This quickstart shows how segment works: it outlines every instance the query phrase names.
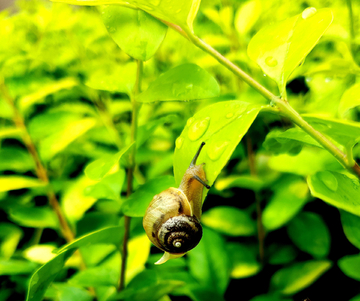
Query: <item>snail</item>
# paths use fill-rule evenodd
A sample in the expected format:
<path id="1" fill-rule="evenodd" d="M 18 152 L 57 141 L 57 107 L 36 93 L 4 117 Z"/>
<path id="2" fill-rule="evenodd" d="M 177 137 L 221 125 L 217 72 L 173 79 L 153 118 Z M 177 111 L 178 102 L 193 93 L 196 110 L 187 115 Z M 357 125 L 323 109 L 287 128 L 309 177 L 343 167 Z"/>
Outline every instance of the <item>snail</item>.
<path id="1" fill-rule="evenodd" d="M 196 161 L 205 143 L 202 143 L 186 171 L 178 188 L 171 187 L 157 195 L 154 196 L 146 211 L 143 221 L 143 226 L 148 237 L 154 245 L 165 252 L 162 258 L 154 264 L 161 264 L 170 259 L 181 257 L 188 251 L 192 249 L 199 243 L 202 236 L 202 227 L 200 223 L 203 187 L 210 189 L 210 186 L 206 184 L 207 180 L 203 166 L 205 164 L 196 165 Z"/>

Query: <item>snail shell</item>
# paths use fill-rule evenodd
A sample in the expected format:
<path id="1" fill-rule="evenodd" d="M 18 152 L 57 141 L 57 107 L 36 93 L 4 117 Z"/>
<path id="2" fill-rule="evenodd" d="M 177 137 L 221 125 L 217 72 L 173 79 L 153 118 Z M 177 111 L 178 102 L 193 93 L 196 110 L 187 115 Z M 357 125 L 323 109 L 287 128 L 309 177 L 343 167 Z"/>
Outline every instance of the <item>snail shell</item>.
<path id="1" fill-rule="evenodd" d="M 204 144 L 203 142 L 184 175 L 179 188 L 171 187 L 157 195 L 155 195 L 147 210 L 143 220 L 143 225 L 146 233 L 152 243 L 165 252 L 164 256 L 155 264 L 161 264 L 169 259 L 183 256 L 188 251 L 195 247 L 200 242 L 202 235 L 202 228 L 200 223 L 203 187 L 211 188 L 205 183 L 207 182 L 202 164 L 196 166 L 196 161 Z"/>

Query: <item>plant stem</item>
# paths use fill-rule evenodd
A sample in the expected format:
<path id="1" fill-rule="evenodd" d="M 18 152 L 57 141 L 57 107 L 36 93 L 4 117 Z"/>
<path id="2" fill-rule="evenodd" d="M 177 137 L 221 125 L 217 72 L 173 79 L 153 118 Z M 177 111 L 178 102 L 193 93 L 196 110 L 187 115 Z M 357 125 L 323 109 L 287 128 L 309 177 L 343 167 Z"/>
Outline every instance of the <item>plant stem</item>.
<path id="1" fill-rule="evenodd" d="M 264 263 L 265 251 L 264 245 L 265 233 L 262 221 L 262 213 L 260 200 L 260 196 L 258 191 L 255 191 L 255 200 L 257 216 L 257 227 L 259 246 L 259 255 L 260 261 L 262 264 Z M 246 137 L 246 141 L 248 160 L 250 172 L 251 175 L 255 177 L 257 176 L 256 165 L 252 142 L 251 138 L 247 133 Z"/>
<path id="2" fill-rule="evenodd" d="M 14 113 L 13 120 L 16 126 L 21 131 L 22 139 L 35 164 L 35 170 L 38 178 L 42 181 L 47 184 L 47 195 L 50 205 L 54 211 L 58 219 L 60 227 L 61 232 L 66 241 L 70 242 L 74 240 L 75 236 L 68 223 L 65 217 L 57 200 L 55 193 L 50 184 L 46 169 L 44 167 L 41 161 L 35 146 L 28 132 L 23 118 L 16 106 L 14 101 L 7 89 L 3 80 L 0 79 L 0 90 L 5 99 L 12 108 Z"/>
<path id="3" fill-rule="evenodd" d="M 136 99 L 141 89 L 142 74 L 143 68 L 143 63 L 141 60 L 137 60 L 137 68 L 136 79 L 132 95 L 131 96 L 132 109 L 131 132 L 131 143 L 136 141 L 137 133 L 138 118 L 138 114 L 141 104 L 136 101 Z M 129 238 L 131 217 L 127 216 L 124 216 L 124 237 L 122 246 L 122 250 L 121 257 L 122 255 L 120 274 L 120 279 L 118 289 L 120 292 L 125 286 L 126 263 L 128 252 L 128 246 L 127 248 Z M 127 197 L 131 196 L 133 189 L 133 182 L 134 172 L 136 164 L 135 158 L 136 152 L 136 146 L 133 146 L 131 152 L 129 155 L 129 164 L 127 174 Z"/>
<path id="4" fill-rule="evenodd" d="M 326 137 L 321 133 L 315 129 L 301 117 L 299 113 L 293 109 L 287 101 L 275 95 L 250 76 L 241 69 L 195 35 L 188 30 L 187 36 L 195 45 L 212 56 L 221 64 L 243 80 L 271 102 L 270 103 L 275 105 L 279 108 L 279 113 L 288 118 L 312 137 L 335 157 L 346 169 L 355 174 L 360 178 L 360 168 L 358 164 L 352 160 L 349 160 L 346 155 L 339 149 Z"/>

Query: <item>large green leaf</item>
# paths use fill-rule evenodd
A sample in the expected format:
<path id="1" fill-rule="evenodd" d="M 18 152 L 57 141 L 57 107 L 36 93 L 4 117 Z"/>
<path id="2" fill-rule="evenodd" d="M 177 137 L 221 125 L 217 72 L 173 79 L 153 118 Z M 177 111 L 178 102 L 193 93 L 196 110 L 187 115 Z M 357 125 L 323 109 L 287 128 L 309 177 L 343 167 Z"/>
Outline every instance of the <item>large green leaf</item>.
<path id="1" fill-rule="evenodd" d="M 328 229 L 326 225 L 320 216 L 314 213 L 310 212 L 301 212 L 290 222 L 287 229 L 289 236 L 296 246 L 301 250 L 310 254 L 317 259 L 319 259 L 327 256 L 330 250 L 330 234 Z"/>
<path id="2" fill-rule="evenodd" d="M 264 140 L 263 146 L 270 151 L 277 154 L 281 153 L 285 153 L 296 154 L 301 150 L 303 145 L 309 145 L 319 147 L 323 147 L 315 141 L 312 137 L 307 134 L 302 130 L 298 128 L 292 128 L 285 131 L 275 130 L 271 131 L 266 137 L 265 142 Z"/>
<path id="3" fill-rule="evenodd" d="M 9 170 L 23 172 L 27 171 L 34 168 L 35 164 L 30 155 L 27 151 L 19 148 L 9 147 L 2 147 L 0 150 L 0 170 Z"/>
<path id="4" fill-rule="evenodd" d="M 342 116 L 349 110 L 358 106 L 360 106 L 360 83 L 357 83 L 352 86 L 347 90 L 346 90 L 341 99 L 339 105 L 339 114 Z"/>
<path id="5" fill-rule="evenodd" d="M 47 207 L 34 207 L 30 208 L 24 207 L 17 207 L 10 210 L 10 216 L 11 220 L 15 221 L 19 224 L 26 227 L 43 228 L 50 228 L 57 229 L 59 225 L 58 220 L 55 213 L 51 208 Z"/>
<path id="6" fill-rule="evenodd" d="M 99 6 L 101 17 L 110 35 L 120 48 L 130 56 L 139 60 L 145 61 L 152 57 L 156 52 L 161 43 L 165 37 L 167 28 L 162 22 L 142 10 L 136 10 L 116 5 Z"/>
<path id="7" fill-rule="evenodd" d="M 5 259 L 9 259 L 14 253 L 16 250 L 18 244 L 23 235 L 23 233 L 21 229 L 15 225 L 10 223 L 0 223 L 0 257 Z"/>
<path id="8" fill-rule="evenodd" d="M 281 269 L 276 272 L 272 277 L 270 281 L 270 285 L 272 290 L 277 291 L 285 295 L 291 295 L 296 293 L 300 291 L 311 284 L 315 281 L 324 273 L 331 267 L 332 263 L 327 260 L 318 261 L 312 260 L 313 261 L 298 262 L 290 266 Z"/>
<path id="9" fill-rule="evenodd" d="M 59 301 L 89 301 L 93 300 L 93 298 L 90 293 L 89 291 L 88 291 L 84 288 L 82 288 L 75 286 L 70 285 L 66 283 L 62 283 L 58 282 L 59 283 L 53 283 L 48 289 L 45 294 L 45 298 L 54 300 Z"/>
<path id="10" fill-rule="evenodd" d="M 232 236 L 250 236 L 256 234 L 256 224 L 249 214 L 237 208 L 232 207 L 228 206 L 217 206 L 205 212 L 202 217 L 202 223 L 207 226 L 221 233 Z"/>
<path id="11" fill-rule="evenodd" d="M 29 177 L 25 176 L 8 175 L 6 176 L 0 176 L 0 192 L 6 191 L 15 190 L 26 188 L 39 187 L 47 185 L 45 184 L 47 183 L 41 181 L 36 178 Z"/>
<path id="12" fill-rule="evenodd" d="M 341 220 L 342 225 L 345 235 L 350 242 L 359 249 L 360 249 L 360 226 L 359 228 L 360 222 L 360 217 L 359 215 L 355 215 L 343 210 L 340 210 Z"/>
<path id="13" fill-rule="evenodd" d="M 248 46 L 248 54 L 252 60 L 256 61 L 265 73 L 276 81 L 279 87 L 281 95 L 285 95 L 285 87 L 288 79 L 296 67 L 298 67 L 315 45 L 332 22 L 333 16 L 331 10 L 327 9 L 316 10 L 315 8 L 309 7 L 300 14 L 288 19 L 266 27 L 262 29 L 253 37 Z"/>
<path id="14" fill-rule="evenodd" d="M 113 4 L 117 4 L 128 7 L 133 8 L 138 8 L 145 11 L 150 14 L 159 19 L 164 20 L 177 25 L 181 27 L 185 30 L 193 31 L 193 22 L 195 18 L 200 5 L 200 0 L 185 0 L 181 1 L 169 0 L 168 1 L 162 0 L 92 0 L 52 0 L 55 2 L 60 2 L 77 5 L 94 5 Z"/>
<path id="15" fill-rule="evenodd" d="M 36 263 L 31 262 L 23 260 L 7 259 L 8 260 L 0 259 L 0 275 L 12 275 L 25 274 L 29 274 L 35 270 L 38 266 Z"/>
<path id="16" fill-rule="evenodd" d="M 356 255 L 348 255 L 343 257 L 338 261 L 338 265 L 340 268 L 347 276 L 357 280 L 360 281 L 360 255 L 358 254 Z"/>
<path id="17" fill-rule="evenodd" d="M 133 217 L 140 217 L 144 216 L 147 208 L 152 199 L 155 195 L 160 193 L 170 187 L 175 187 L 175 182 L 173 176 L 163 176 L 150 180 L 145 184 L 137 188 L 137 190 L 123 203 L 122 207 L 122 211 L 125 215 Z"/>
<path id="18" fill-rule="evenodd" d="M 204 228 L 203 231 L 203 235 L 202 239 L 196 248 L 187 253 L 189 260 L 189 266 L 190 272 L 193 276 L 200 284 L 209 288 L 221 294 L 225 292 L 229 281 L 230 271 L 231 268 L 230 263 L 223 238 L 217 233 L 210 229 Z"/>
<path id="19" fill-rule="evenodd" d="M 179 184 L 185 172 L 198 149 L 202 141 L 206 143 L 197 161 L 197 164 L 205 163 L 204 167 L 208 183 L 211 185 L 227 162 L 238 144 L 249 128 L 263 106 L 248 103 L 239 101 L 227 101 L 216 103 L 206 107 L 197 113 L 187 121 L 187 124 L 181 134 L 176 141 L 176 147 L 174 157 L 174 172 L 176 183 Z"/>
<path id="20" fill-rule="evenodd" d="M 203 99 L 218 96 L 220 92 L 220 88 L 216 80 L 205 70 L 194 64 L 183 64 L 171 69 L 163 74 L 149 85 L 148 89 L 138 96 L 137 101 L 142 102 L 167 101 L 171 101 Z"/>
<path id="21" fill-rule="evenodd" d="M 285 224 L 293 218 L 301 209 L 307 201 L 308 197 L 308 188 L 306 184 L 303 180 L 298 177 L 294 176 L 287 176 L 276 183 L 273 187 L 274 193 L 269 202 L 265 208 L 262 215 L 262 219 L 264 227 L 268 230 L 274 230 L 279 228 Z"/>
<path id="22" fill-rule="evenodd" d="M 56 276 L 62 269 L 67 259 L 80 247 L 84 247 L 92 244 L 103 243 L 119 245 L 123 237 L 123 228 L 120 226 L 102 229 L 84 236 L 64 246 L 58 250 L 58 255 L 38 269 L 32 276 L 29 283 L 26 301 L 41 301 L 46 290 L 50 283 L 54 280 Z"/>
<path id="23" fill-rule="evenodd" d="M 342 209 L 358 216 L 360 216 L 360 197 L 359 199 L 360 184 L 359 180 L 354 178 L 350 178 L 344 174 L 332 171 L 322 171 L 308 177 L 308 184 L 312 195 L 340 209 Z"/>
<path id="24" fill-rule="evenodd" d="M 304 119 L 311 124 L 314 128 L 323 133 L 329 136 L 339 143 L 343 145 L 352 147 L 354 144 L 360 140 L 360 123 L 356 122 L 335 119 L 333 118 L 328 118 L 316 116 L 307 115 L 303 115 Z"/>

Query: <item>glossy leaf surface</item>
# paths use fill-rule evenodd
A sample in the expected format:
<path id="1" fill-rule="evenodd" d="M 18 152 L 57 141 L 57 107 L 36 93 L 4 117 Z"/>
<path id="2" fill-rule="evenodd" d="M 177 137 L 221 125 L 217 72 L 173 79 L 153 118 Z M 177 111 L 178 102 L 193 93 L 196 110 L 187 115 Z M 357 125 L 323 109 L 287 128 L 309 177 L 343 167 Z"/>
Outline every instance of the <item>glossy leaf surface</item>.
<path id="1" fill-rule="evenodd" d="M 166 35 L 167 27 L 157 19 L 142 10 L 136 10 L 116 5 L 107 5 L 99 7 L 100 14 L 108 32 L 113 39 L 122 50 L 130 56 L 141 61 L 145 61 L 151 58 L 155 53 Z"/>
<path id="2" fill-rule="evenodd" d="M 359 281 L 360 281 L 360 255 L 348 255 L 338 260 L 338 265 L 340 268 L 347 276 Z"/>
<path id="3" fill-rule="evenodd" d="M 147 103 L 147 102 L 162 101 L 174 101 L 187 100 L 185 101 L 200 99 L 211 98 L 219 95 L 220 91 L 220 87 L 214 78 L 205 70 L 194 64 L 184 64 L 176 67 L 162 74 L 162 75 L 149 85 L 148 89 L 139 95 L 136 101 Z"/>
<path id="4" fill-rule="evenodd" d="M 332 171 L 321 171 L 312 176 L 308 177 L 308 184 L 312 195 L 321 199 L 331 205 L 349 212 L 350 213 L 360 216 L 360 197 L 359 199 L 360 184 L 358 179 L 350 178 L 344 174 Z"/>
<path id="5" fill-rule="evenodd" d="M 266 27 L 262 29 L 253 37 L 248 46 L 248 54 L 252 60 L 256 61 L 265 73 L 276 81 L 279 87 L 281 94 L 285 93 L 285 88 L 287 80 L 296 67 L 302 62 L 318 41 L 332 22 L 333 16 L 331 10 L 327 9 L 316 10 L 315 8 L 311 7 L 303 11 L 303 13 L 293 17 Z"/>
<path id="6" fill-rule="evenodd" d="M 341 220 L 342 226 L 345 234 L 348 240 L 355 246 L 359 249 L 360 249 L 360 226 L 359 228 L 360 222 L 360 216 L 352 214 L 346 211 L 342 210 L 340 210 Z"/>

